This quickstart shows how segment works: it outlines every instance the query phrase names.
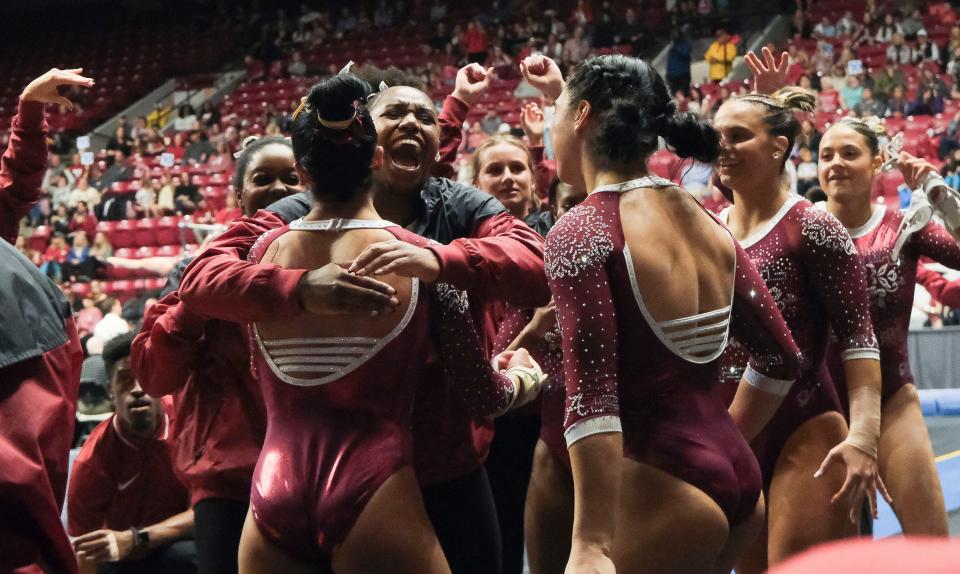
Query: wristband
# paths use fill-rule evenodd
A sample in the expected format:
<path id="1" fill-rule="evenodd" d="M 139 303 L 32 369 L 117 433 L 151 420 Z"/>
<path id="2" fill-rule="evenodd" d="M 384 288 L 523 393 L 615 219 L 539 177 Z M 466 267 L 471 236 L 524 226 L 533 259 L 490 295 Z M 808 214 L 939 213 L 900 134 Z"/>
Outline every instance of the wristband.
<path id="1" fill-rule="evenodd" d="M 845 442 L 857 448 L 875 459 L 878 455 L 878 441 L 880 434 L 881 408 L 881 395 L 878 389 L 866 387 L 861 387 L 851 391 L 849 400 L 851 421 L 850 428 Z"/>

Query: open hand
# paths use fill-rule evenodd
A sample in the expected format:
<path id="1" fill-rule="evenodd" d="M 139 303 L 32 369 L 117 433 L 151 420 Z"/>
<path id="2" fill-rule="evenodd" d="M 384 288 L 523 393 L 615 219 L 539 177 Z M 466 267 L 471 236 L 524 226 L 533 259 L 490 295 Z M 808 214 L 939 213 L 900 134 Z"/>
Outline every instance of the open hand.
<path id="1" fill-rule="evenodd" d="M 831 504 L 841 504 L 848 509 L 851 522 L 856 523 L 865 495 L 869 501 L 871 513 L 874 518 L 878 517 L 876 494 L 878 489 L 887 502 L 892 504 L 892 500 L 878 472 L 876 459 L 848 442 L 842 442 L 830 451 L 815 474 L 815 478 L 821 477 L 832 464 L 843 464 L 846 469 L 846 478 L 841 488 L 831 499 Z"/>
<path id="2" fill-rule="evenodd" d="M 765 46 L 761 52 L 763 57 L 762 59 L 753 51 L 748 52 L 743 58 L 754 74 L 754 90 L 758 93 L 770 95 L 786 85 L 787 81 L 787 72 L 789 65 L 789 56 L 787 52 L 783 51 L 778 62 L 775 55 Z"/>
<path id="3" fill-rule="evenodd" d="M 440 263 L 437 257 L 431 250 L 423 248 L 398 240 L 389 240 L 368 245 L 354 261 L 348 270 L 360 276 L 380 275 L 392 273 L 407 277 L 416 277 L 429 283 L 435 282 L 439 278 L 440 268 Z"/>
<path id="4" fill-rule="evenodd" d="M 80 75 L 82 68 L 62 70 L 53 68 L 27 85 L 19 97 L 24 101 L 34 101 L 44 103 L 50 103 L 63 105 L 72 110 L 74 106 L 70 100 L 59 94 L 58 87 L 63 86 L 77 86 L 90 87 L 94 86 L 94 80 Z"/>
<path id="5" fill-rule="evenodd" d="M 336 263 L 330 263 L 320 268 L 310 271 L 303 276 L 298 286 L 298 292 L 302 306 L 306 311 L 320 315 L 361 313 L 375 315 L 392 311 L 399 305 L 399 301 L 395 296 L 396 290 L 388 284 L 372 278 L 352 274 Z"/>

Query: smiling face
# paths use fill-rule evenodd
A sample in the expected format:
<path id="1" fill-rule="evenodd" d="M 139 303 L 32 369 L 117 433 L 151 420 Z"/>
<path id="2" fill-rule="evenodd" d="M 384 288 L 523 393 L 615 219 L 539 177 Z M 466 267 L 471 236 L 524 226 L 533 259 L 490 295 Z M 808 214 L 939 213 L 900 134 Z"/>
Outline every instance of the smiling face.
<path id="1" fill-rule="evenodd" d="M 377 182 L 388 189 L 401 192 L 420 190 L 437 160 L 439 145 L 439 129 L 437 113 L 429 96 L 414 88 L 398 86 L 388 89 L 376 99 L 370 111 L 373 117 L 378 137 L 378 144 L 384 148 L 384 165 L 374 174 Z"/>
<path id="2" fill-rule="evenodd" d="M 841 123 L 830 128 L 824 135 L 820 143 L 818 169 L 820 185 L 830 200 L 842 203 L 847 201 L 869 199 L 872 187 L 873 179 L 883 161 L 880 155 L 874 156 L 865 137 L 854 129 Z"/>
<path id="3" fill-rule="evenodd" d="M 722 184 L 732 189 L 742 192 L 766 185 L 780 177 L 782 160 L 773 158 L 774 153 L 779 153 L 782 159 L 787 142 L 785 137 L 770 135 L 768 127 L 764 120 L 764 108 L 759 104 L 738 100 L 723 103 L 715 116 L 714 125 L 720 136 L 720 152 L 716 168 Z"/>
<path id="4" fill-rule="evenodd" d="M 500 142 L 480 150 L 478 154 L 476 181 L 477 187 L 498 199 L 511 214 L 521 219 L 527 215 L 533 201 L 533 176 L 529 162 L 529 153 L 513 144 L 506 142 Z"/>
<path id="5" fill-rule="evenodd" d="M 243 189 L 240 199 L 241 207 L 248 216 L 280 199 L 304 190 L 296 170 L 293 151 L 290 147 L 280 144 L 269 144 L 258 150 L 251 159 L 243 178 Z"/>
<path id="6" fill-rule="evenodd" d="M 111 379 L 111 383 L 116 409 L 116 413 L 122 428 L 126 431 L 136 435 L 145 437 L 150 436 L 154 433 L 161 419 L 162 409 L 160 400 L 148 396 L 141 387 L 134 375 L 129 356 L 119 360 L 114 367 Z"/>

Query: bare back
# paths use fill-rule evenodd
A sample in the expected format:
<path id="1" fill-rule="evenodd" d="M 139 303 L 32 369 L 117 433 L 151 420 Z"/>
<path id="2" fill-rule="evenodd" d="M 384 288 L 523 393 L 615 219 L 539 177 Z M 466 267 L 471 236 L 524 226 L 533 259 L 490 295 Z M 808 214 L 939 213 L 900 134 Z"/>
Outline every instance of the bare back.
<path id="1" fill-rule="evenodd" d="M 736 250 L 730 234 L 705 212 L 687 192 L 677 187 L 661 187 L 656 189 L 644 188 L 628 191 L 620 197 L 620 210 L 624 239 L 633 268 L 640 297 L 654 321 L 661 322 L 703 314 L 730 306 L 735 272 Z"/>
<path id="2" fill-rule="evenodd" d="M 273 263 L 285 268 L 306 269 L 317 269 L 334 262 L 345 268 L 370 244 L 397 239 L 386 229 L 353 229 L 334 231 L 291 230 L 273 241 L 260 261 L 264 263 Z M 354 337 L 379 339 L 389 334 L 403 319 L 406 310 L 410 308 L 414 281 L 408 278 L 390 274 L 375 277 L 395 288 L 400 304 L 397 311 L 378 316 L 338 315 L 324 316 L 322 320 L 306 312 L 302 316 L 292 320 L 265 321 L 256 324 L 257 331 L 263 339 Z"/>

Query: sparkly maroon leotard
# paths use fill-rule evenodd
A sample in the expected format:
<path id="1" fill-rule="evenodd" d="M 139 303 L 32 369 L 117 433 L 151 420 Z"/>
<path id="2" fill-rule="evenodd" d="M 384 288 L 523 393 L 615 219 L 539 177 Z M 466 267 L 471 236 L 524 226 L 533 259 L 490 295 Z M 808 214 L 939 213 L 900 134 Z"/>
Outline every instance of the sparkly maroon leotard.
<path id="1" fill-rule="evenodd" d="M 636 282 L 636 273 L 620 222 L 620 193 L 639 188 L 674 186 L 661 178 L 646 178 L 597 189 L 579 206 L 567 213 L 547 236 L 546 269 L 561 325 L 566 383 L 565 436 L 568 445 L 594 433 L 623 431 L 624 456 L 655 466 L 701 489 L 715 500 L 734 526 L 754 512 L 762 481 L 754 456 L 719 398 L 712 390 L 719 377 L 719 360 L 731 329 L 754 353 L 746 379 L 759 387 L 786 392 L 796 371 L 799 353 L 763 282 L 743 250 L 737 247 L 730 306 L 688 317 L 656 322 L 646 309 Z"/>
<path id="2" fill-rule="evenodd" d="M 251 326 L 251 359 L 254 372 L 262 387 L 268 422 L 263 448 L 253 477 L 251 508 L 261 533 L 297 557 L 328 568 L 332 550 L 342 542 L 367 502 L 384 482 L 399 469 L 412 464 L 411 412 L 417 384 L 444 384 L 438 374 L 438 360 L 472 416 L 486 416 L 503 412 L 513 399 L 513 383 L 493 371 L 484 356 L 470 316 L 465 294 L 441 283 L 430 288 L 413 279 L 410 303 L 398 325 L 382 338 L 348 337 L 265 339 Z M 387 230 L 400 240 L 423 246 L 427 241 L 389 222 L 347 220 L 299 221 L 264 234 L 248 255 L 252 261 L 260 261 L 268 246 L 289 229 L 319 231 L 378 228 Z M 309 313 L 296 320 L 310 320 Z"/>
<path id="3" fill-rule="evenodd" d="M 844 360 L 856 358 L 880 358 L 871 323 L 863 264 L 846 230 L 835 217 L 797 196 L 791 196 L 768 223 L 741 244 L 758 269 L 789 327 L 803 357 L 798 377 L 774 418 L 752 444 L 762 471 L 765 485 L 769 485 L 779 455 L 788 438 L 804 422 L 825 412 L 841 412 L 840 403 L 825 363 L 825 354 L 830 328 L 836 335 Z M 722 358 L 724 383 L 716 387 L 728 405 L 732 400 L 748 357 L 746 350 L 735 340 Z M 720 218 L 725 221 L 729 210 L 723 210 Z"/>
<path id="4" fill-rule="evenodd" d="M 896 262 L 892 261 L 892 252 L 903 215 L 900 211 L 890 210 L 882 206 L 874 206 L 872 216 L 863 226 L 848 230 L 864 263 L 870 300 L 872 321 L 879 345 L 882 375 L 882 401 L 886 401 L 905 385 L 914 383 L 909 363 L 907 338 L 914 295 L 919 257 L 925 256 L 951 268 L 960 269 L 960 247 L 947 230 L 936 222 L 931 222 L 909 238 Z M 840 352 L 835 341 L 830 343 L 830 370 L 842 402 L 846 405 L 845 375 L 838 357 Z"/>

